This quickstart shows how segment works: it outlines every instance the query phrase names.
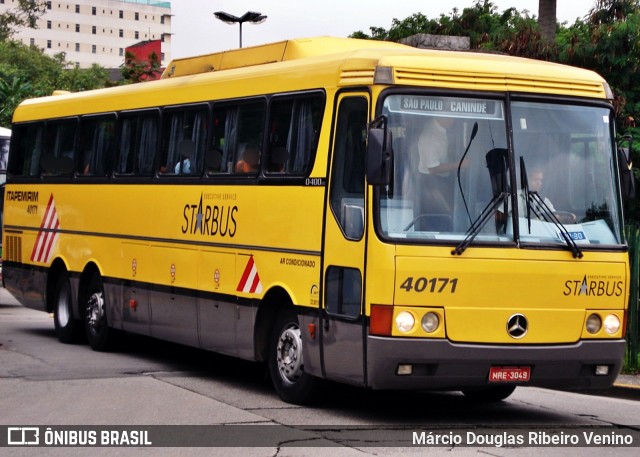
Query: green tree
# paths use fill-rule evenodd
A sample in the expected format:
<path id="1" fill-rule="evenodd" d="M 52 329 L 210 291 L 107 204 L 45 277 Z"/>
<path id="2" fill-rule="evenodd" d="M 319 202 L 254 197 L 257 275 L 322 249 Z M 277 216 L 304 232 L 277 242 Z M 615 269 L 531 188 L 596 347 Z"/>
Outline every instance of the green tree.
<path id="1" fill-rule="evenodd" d="M 18 0 L 18 4 L 15 8 L 7 10 L 0 15 L 0 42 L 11 38 L 17 29 L 22 27 L 37 28 L 37 21 L 46 11 L 46 1 L 40 0 Z"/>
<path id="2" fill-rule="evenodd" d="M 62 73 L 60 81 L 60 89 L 67 90 L 74 92 L 89 90 L 103 87 L 111 85 L 107 69 L 97 64 L 93 64 L 90 68 L 82 69 L 74 66 L 70 69 L 66 69 Z"/>
<path id="3" fill-rule="evenodd" d="M 148 80 L 156 79 L 158 74 L 161 72 L 161 63 L 155 51 L 151 52 L 148 57 L 148 61 L 144 61 L 138 60 L 136 56 L 128 50 L 125 54 L 125 62 L 121 69 L 122 76 L 125 83 L 136 83 Z"/>
<path id="4" fill-rule="evenodd" d="M 457 8 L 453 9 L 450 16 L 442 15 L 437 19 L 430 19 L 419 12 L 403 20 L 393 19 L 390 30 L 379 27 L 370 27 L 370 35 L 361 31 L 355 32 L 351 36 L 357 38 L 365 38 L 397 41 L 417 33 L 457 36 L 465 36 L 470 38 L 471 48 L 489 51 L 497 51 L 519 56 L 552 60 L 555 52 L 554 43 L 545 42 L 540 34 L 537 21 L 526 12 L 520 12 L 514 8 L 510 8 L 498 14 L 497 8 L 491 0 L 475 0 L 471 7 L 465 8 L 460 12 Z"/>
<path id="5" fill-rule="evenodd" d="M 596 0 L 594 6 L 589 13 L 589 23 L 596 25 L 607 24 L 621 20 L 638 10 L 638 0 Z"/>
<path id="6" fill-rule="evenodd" d="M 628 115 L 636 119 L 640 102 L 640 77 L 638 73 L 640 69 L 640 2 L 636 0 L 610 0 L 597 2 L 597 7 L 591 10 L 586 22 L 579 21 L 559 33 L 558 38 L 559 53 L 558 58 L 560 62 L 593 70 L 602 75 L 611 86 L 616 97 L 616 108 L 620 126 L 624 129 Z"/>
<path id="7" fill-rule="evenodd" d="M 52 57 L 45 54 L 42 50 L 13 41 L 0 41 L 0 125 L 6 126 L 10 124 L 12 114 L 18 104 L 26 98 L 50 95 L 55 90 L 79 91 L 103 87 L 109 83 L 107 71 L 103 68 L 96 65 L 88 69 L 81 69 L 73 67 L 66 61 L 64 54 L 58 54 Z"/>
<path id="8" fill-rule="evenodd" d="M 13 76 L 13 78 L 7 81 L 0 79 L 0 125 L 9 126 L 13 111 L 18 104 L 30 95 L 32 88 L 30 83 L 21 79 L 17 76 Z"/>

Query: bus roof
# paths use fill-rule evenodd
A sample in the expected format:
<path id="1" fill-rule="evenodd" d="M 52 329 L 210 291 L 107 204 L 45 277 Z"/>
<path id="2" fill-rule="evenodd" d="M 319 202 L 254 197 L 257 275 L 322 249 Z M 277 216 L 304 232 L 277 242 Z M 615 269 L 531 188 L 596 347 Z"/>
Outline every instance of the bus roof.
<path id="1" fill-rule="evenodd" d="M 612 97 L 604 79 L 592 71 L 541 61 L 494 54 L 419 49 L 392 42 L 343 38 L 320 37 L 292 40 L 172 61 L 161 80 L 84 92 L 58 95 L 25 101 L 14 111 L 14 122 L 123 110 L 137 109 L 285 92 L 377 84 L 447 89 L 567 95 L 604 99 Z"/>
<path id="2" fill-rule="evenodd" d="M 394 42 L 326 37 L 316 37 L 318 38 L 295 39 L 203 55 L 171 60 L 161 78 L 168 78 L 259 65 L 341 53 L 366 49 L 406 49 L 407 46 Z"/>

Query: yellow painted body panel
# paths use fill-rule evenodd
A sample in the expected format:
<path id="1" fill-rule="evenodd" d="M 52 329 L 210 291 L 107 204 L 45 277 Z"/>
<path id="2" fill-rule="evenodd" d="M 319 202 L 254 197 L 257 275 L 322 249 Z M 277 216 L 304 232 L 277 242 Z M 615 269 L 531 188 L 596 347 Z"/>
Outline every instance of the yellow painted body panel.
<path id="1" fill-rule="evenodd" d="M 53 194 L 62 233 L 54 245 L 50 258 L 62 258 L 71 271 L 81 272 L 89 261 L 95 261 L 104 276 L 152 283 L 161 285 L 258 298 L 262 293 L 236 291 L 249 256 L 255 257 L 263 292 L 276 285 L 283 286 L 298 304 L 309 305 L 312 285 L 318 286 L 322 219 L 321 211 L 307 212 L 309 206 L 321 208 L 325 190 L 320 187 L 304 187 L 290 193 L 290 188 L 279 186 L 261 187 L 257 193 L 253 186 L 197 186 L 109 185 L 109 192 L 103 192 L 101 186 L 67 186 L 15 185 L 12 190 L 38 192 L 37 202 L 13 202 L 5 207 L 5 218 L 14 226 L 29 228 L 22 233 L 22 259 L 27 263 L 46 266 L 29 260 L 49 197 Z M 202 225 L 198 229 L 197 210 L 201 197 L 203 208 Z"/>
<path id="2" fill-rule="evenodd" d="M 584 326 L 589 310 L 617 311 L 621 317 L 628 301 L 626 253 L 587 253 L 583 259 L 575 260 L 568 251 L 540 251 L 514 249 L 473 248 L 460 257 L 450 255 L 451 248 L 442 248 L 441 255 L 433 255 L 434 248 L 423 251 L 414 247 L 402 246 L 397 249 L 394 304 L 398 306 L 427 307 L 439 307 L 444 308 L 447 338 L 456 342 L 541 344 L 550 343 L 574 343 L 584 336 Z M 505 331 L 508 319 L 515 313 L 523 313 L 530 322 L 529 331 L 522 339 L 514 340 Z M 597 337 L 620 338 L 622 334 L 606 335 L 602 332 Z"/>

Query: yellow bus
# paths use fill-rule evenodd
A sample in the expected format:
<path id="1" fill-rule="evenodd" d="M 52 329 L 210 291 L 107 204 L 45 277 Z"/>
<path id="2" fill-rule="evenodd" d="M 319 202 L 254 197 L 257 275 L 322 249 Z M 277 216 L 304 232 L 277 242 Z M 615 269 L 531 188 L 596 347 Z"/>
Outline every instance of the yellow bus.
<path id="1" fill-rule="evenodd" d="M 277 393 L 287 402 L 302 403 L 312 398 L 321 378 L 374 389 L 460 390 L 467 395 L 492 400 L 505 399 L 518 385 L 589 389 L 610 387 L 621 367 L 629 275 L 624 237 L 610 88 L 600 76 L 581 69 L 499 55 L 421 50 L 394 43 L 325 37 L 295 40 L 172 61 L 159 81 L 27 100 L 15 110 L 5 198 L 4 285 L 24 306 L 53 313 L 57 338 L 68 343 L 85 334 L 94 350 L 107 350 L 120 332 L 131 332 L 266 363 Z"/>
<path id="2" fill-rule="evenodd" d="M 0 275 L 1 273 L 1 231 L 3 212 L 4 194 L 4 190 L 6 179 L 6 172 L 9 150 L 11 134 L 11 130 L 0 126 Z"/>

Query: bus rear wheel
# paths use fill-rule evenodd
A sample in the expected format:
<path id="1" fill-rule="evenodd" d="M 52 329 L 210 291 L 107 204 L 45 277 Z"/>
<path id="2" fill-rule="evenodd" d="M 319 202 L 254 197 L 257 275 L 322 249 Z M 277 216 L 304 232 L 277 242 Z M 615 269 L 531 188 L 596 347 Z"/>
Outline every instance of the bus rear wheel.
<path id="1" fill-rule="evenodd" d="M 82 322 L 75 319 L 73 313 L 71 295 L 71 288 L 68 276 L 65 272 L 58 276 L 55 287 L 53 307 L 54 320 L 54 324 L 56 335 L 59 341 L 63 343 L 75 343 L 80 339 L 82 327 Z"/>
<path id="2" fill-rule="evenodd" d="M 277 393 L 286 402 L 296 404 L 306 404 L 312 400 L 317 390 L 318 379 L 304 372 L 302 337 L 297 317 L 293 312 L 289 311 L 281 314 L 276 321 L 272 331 L 269 350 L 268 367 L 272 382 Z"/>
<path id="3" fill-rule="evenodd" d="M 93 350 L 100 351 L 107 351 L 113 348 L 115 341 L 115 330 L 109 327 L 107 321 L 107 308 L 104 290 L 100 275 L 96 273 L 92 277 L 88 285 L 85 304 L 85 328 L 88 341 Z"/>
<path id="4" fill-rule="evenodd" d="M 505 385 L 503 386 L 498 386 L 483 388 L 475 390 L 462 390 L 463 394 L 470 400 L 480 402 L 497 402 L 507 399 L 515 390 L 517 386 L 511 385 Z"/>

